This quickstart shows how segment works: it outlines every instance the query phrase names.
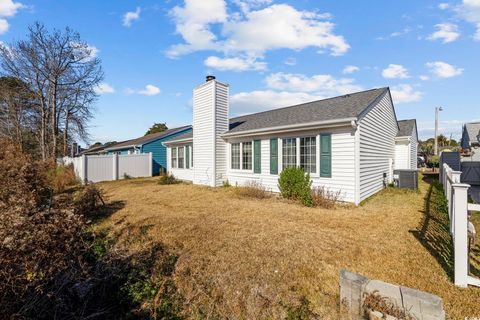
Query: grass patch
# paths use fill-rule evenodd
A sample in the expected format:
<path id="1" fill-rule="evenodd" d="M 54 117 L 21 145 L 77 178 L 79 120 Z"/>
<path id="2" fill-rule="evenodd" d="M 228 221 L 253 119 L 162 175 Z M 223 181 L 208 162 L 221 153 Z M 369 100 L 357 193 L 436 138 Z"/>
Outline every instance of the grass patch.
<path id="1" fill-rule="evenodd" d="M 156 177 L 141 182 L 117 181 L 101 184 L 111 201 L 122 201 L 125 206 L 99 223 L 96 228 L 110 229 L 110 235 L 132 250 L 140 250 L 154 242 L 161 242 L 168 248 L 175 248 L 176 260 L 174 273 L 171 279 L 178 293 L 183 297 L 182 312 L 189 318 L 286 319 L 300 319 L 304 317 L 339 320 L 339 270 L 345 268 L 363 274 L 367 277 L 418 289 L 438 295 L 443 299 L 448 317 L 458 319 L 479 315 L 480 289 L 460 289 L 455 287 L 444 264 L 448 263 L 451 246 L 444 216 L 440 213 L 442 205 L 435 198 L 439 191 L 432 186 L 433 180 L 421 180 L 419 192 L 387 188 L 358 207 L 338 207 L 334 210 L 308 208 L 273 197 L 260 200 L 236 196 L 236 188 L 211 188 L 203 186 L 180 184 L 161 186 L 156 183 Z M 152 226 L 141 232 L 140 226 Z"/>

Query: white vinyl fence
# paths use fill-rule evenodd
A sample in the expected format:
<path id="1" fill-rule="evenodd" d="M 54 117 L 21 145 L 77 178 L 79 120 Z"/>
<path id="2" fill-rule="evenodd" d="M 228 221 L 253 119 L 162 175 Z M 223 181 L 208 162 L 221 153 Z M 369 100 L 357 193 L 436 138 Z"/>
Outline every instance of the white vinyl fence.
<path id="1" fill-rule="evenodd" d="M 463 287 L 471 285 L 480 287 L 480 279 L 473 277 L 469 275 L 469 230 L 475 234 L 474 226 L 468 220 L 468 211 L 480 211 L 480 205 L 468 203 L 468 189 L 470 185 L 464 183 L 460 183 L 461 171 L 455 171 L 445 163 L 441 163 L 441 169 L 440 182 L 443 183 L 445 195 L 448 201 L 448 211 L 450 222 L 450 232 L 452 236 L 454 249 L 454 281 L 456 286 Z"/>
<path id="2" fill-rule="evenodd" d="M 117 154 L 109 155 L 97 155 L 83 156 L 74 158 L 66 157 L 62 158 L 62 162 L 66 165 L 73 164 L 75 172 L 82 181 L 91 182 L 95 182 L 116 180 L 124 178 L 125 176 L 134 177 L 148 177 L 152 176 L 152 153 L 146 154 L 119 155 Z"/>

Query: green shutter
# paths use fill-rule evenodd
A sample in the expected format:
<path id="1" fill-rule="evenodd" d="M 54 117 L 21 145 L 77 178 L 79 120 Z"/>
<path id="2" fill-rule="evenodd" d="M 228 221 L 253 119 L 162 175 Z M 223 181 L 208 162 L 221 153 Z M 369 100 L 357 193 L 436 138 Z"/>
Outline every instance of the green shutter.
<path id="1" fill-rule="evenodd" d="M 259 140 L 255 140 L 254 143 L 254 173 L 261 173 L 261 141 Z"/>
<path id="2" fill-rule="evenodd" d="M 331 135 L 329 134 L 322 135 L 324 134 L 320 135 L 320 176 L 323 177 L 331 177 Z"/>
<path id="3" fill-rule="evenodd" d="M 278 139 L 275 138 L 270 140 L 270 174 L 278 174 Z"/>
<path id="4" fill-rule="evenodd" d="M 188 169 L 190 168 L 190 150 L 189 146 L 185 146 L 185 168 Z"/>

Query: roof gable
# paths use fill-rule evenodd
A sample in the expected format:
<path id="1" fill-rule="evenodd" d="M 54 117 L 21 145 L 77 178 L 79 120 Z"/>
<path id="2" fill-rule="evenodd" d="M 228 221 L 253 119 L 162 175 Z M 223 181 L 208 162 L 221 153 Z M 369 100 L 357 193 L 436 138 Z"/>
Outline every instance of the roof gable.
<path id="1" fill-rule="evenodd" d="M 409 119 L 407 120 L 401 120 L 397 122 L 398 124 L 399 130 L 397 136 L 397 137 L 412 136 L 414 128 L 416 131 L 416 120 L 414 119 Z"/>
<path id="2" fill-rule="evenodd" d="M 480 142 L 480 122 L 475 122 L 473 123 L 466 123 L 464 128 L 468 136 L 468 143 L 477 142 L 477 143 Z"/>

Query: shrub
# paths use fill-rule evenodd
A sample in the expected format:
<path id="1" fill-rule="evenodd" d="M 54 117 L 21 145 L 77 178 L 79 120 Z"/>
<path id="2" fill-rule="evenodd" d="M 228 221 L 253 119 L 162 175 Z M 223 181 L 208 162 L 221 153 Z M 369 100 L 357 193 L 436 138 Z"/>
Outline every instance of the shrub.
<path id="1" fill-rule="evenodd" d="M 313 205 L 311 193 L 311 182 L 309 173 L 305 173 L 303 169 L 299 167 L 291 167 L 283 170 L 280 175 L 278 188 L 279 187 L 281 195 L 286 199 L 299 200 L 306 206 L 311 206 Z"/>
<path id="2" fill-rule="evenodd" d="M 331 209 L 334 208 L 340 197 L 341 192 L 340 191 L 334 192 L 322 186 L 323 187 L 315 187 L 313 188 L 311 193 L 312 201 L 314 206 L 322 207 L 327 209 Z"/>
<path id="3" fill-rule="evenodd" d="M 80 215 L 84 217 L 90 218 L 97 213 L 99 209 L 105 205 L 103 198 L 103 191 L 97 187 L 93 184 L 87 184 L 83 189 L 79 191 L 75 200 L 75 213 Z"/>
<path id="4" fill-rule="evenodd" d="M 237 195 L 241 196 L 242 197 L 250 198 L 263 199 L 269 197 L 270 195 L 267 190 L 261 183 L 255 181 L 251 181 L 246 184 L 246 185 L 241 187 L 237 187 L 235 191 Z"/>
<path id="5" fill-rule="evenodd" d="M 161 175 L 158 182 L 161 185 L 169 185 L 179 183 L 179 181 L 175 178 L 173 174 L 163 174 L 165 175 Z"/>
<path id="6" fill-rule="evenodd" d="M 53 189 L 55 193 L 60 193 L 65 191 L 68 187 L 75 186 L 79 184 L 79 180 L 74 172 L 74 168 L 71 164 L 66 166 L 62 165 L 58 165 L 51 163 L 47 163 L 49 164 L 44 164 L 46 173 L 47 182 L 49 186 Z"/>

